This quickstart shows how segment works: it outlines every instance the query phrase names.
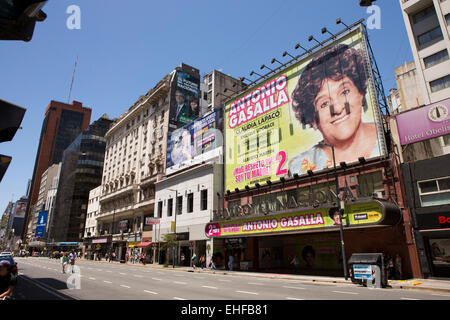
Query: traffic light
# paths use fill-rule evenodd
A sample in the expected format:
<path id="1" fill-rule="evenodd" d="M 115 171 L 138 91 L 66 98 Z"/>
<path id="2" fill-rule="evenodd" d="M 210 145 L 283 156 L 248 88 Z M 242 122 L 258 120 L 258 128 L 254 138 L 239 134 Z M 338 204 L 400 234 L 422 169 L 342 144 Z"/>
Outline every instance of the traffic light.
<path id="1" fill-rule="evenodd" d="M 377 0 L 359 0 L 359 2 L 360 6 L 367 7 L 373 5 L 371 4 Z"/>
<path id="2" fill-rule="evenodd" d="M 21 123 L 25 113 L 26 109 L 4 100 L 0 99 L 0 142 L 11 141 L 13 138 Z"/>
<path id="3" fill-rule="evenodd" d="M 32 38 L 36 21 L 40 22 L 45 20 L 47 16 L 41 9 L 48 0 L 0 0 L 0 40 L 17 40 L 30 41 Z"/>

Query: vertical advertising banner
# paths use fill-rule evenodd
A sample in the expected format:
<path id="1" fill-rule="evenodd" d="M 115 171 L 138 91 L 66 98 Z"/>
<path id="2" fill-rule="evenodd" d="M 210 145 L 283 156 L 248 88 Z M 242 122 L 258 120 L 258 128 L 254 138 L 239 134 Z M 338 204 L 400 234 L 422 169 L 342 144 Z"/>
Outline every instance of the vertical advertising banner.
<path id="1" fill-rule="evenodd" d="M 217 111 L 213 111 L 191 123 L 174 131 L 168 135 L 167 158 L 166 163 L 167 173 L 170 174 L 184 168 L 213 158 L 219 155 L 215 152 L 221 149 L 223 144 L 221 131 L 217 129 Z"/>
<path id="2" fill-rule="evenodd" d="M 269 180 L 273 181 L 281 178 L 307 174 L 308 170 L 319 171 L 333 168 L 333 149 L 337 165 L 344 160 L 348 164 L 358 161 L 359 156 L 368 159 L 382 156 L 386 153 L 384 137 L 376 91 L 374 85 L 365 36 L 362 25 L 317 52 L 279 72 L 274 76 L 250 89 L 226 105 L 225 120 L 226 190 L 243 189 L 247 185 L 252 186 L 256 183 L 263 183 Z"/>
<path id="3" fill-rule="evenodd" d="M 26 202 L 17 202 L 14 216 L 16 218 L 23 218 L 25 217 L 25 213 L 27 204 Z"/>
<path id="4" fill-rule="evenodd" d="M 36 228 L 35 237 L 38 238 L 44 238 L 45 236 L 46 227 L 47 223 L 48 211 L 43 211 L 39 212 Z"/>
<path id="5" fill-rule="evenodd" d="M 172 92 L 170 110 L 170 123 L 178 127 L 189 123 L 199 117 L 200 113 L 199 99 L 200 93 L 200 79 L 183 72 L 177 71 L 175 76 L 174 83 L 172 87 Z"/>

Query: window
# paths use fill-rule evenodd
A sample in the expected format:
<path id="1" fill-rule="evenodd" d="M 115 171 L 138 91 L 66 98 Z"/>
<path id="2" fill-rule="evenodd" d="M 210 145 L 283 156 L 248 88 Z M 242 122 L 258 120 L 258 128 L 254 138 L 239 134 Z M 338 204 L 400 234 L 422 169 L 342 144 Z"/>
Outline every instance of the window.
<path id="1" fill-rule="evenodd" d="M 442 40 L 443 38 L 442 32 L 439 26 L 427 32 L 422 34 L 417 37 L 418 42 L 421 49 L 425 47 L 432 41 L 437 39 Z"/>
<path id="2" fill-rule="evenodd" d="M 446 22 L 449 27 L 450 25 L 450 13 L 448 14 L 446 14 L 445 17 Z"/>
<path id="3" fill-rule="evenodd" d="M 189 213 L 193 212 L 193 202 L 194 196 L 193 198 L 193 193 L 189 193 L 187 196 L 187 212 Z"/>
<path id="4" fill-rule="evenodd" d="M 173 200 L 171 197 L 169 200 L 168 198 L 167 214 L 168 217 L 171 217 L 172 216 L 173 206 Z"/>
<path id="5" fill-rule="evenodd" d="M 176 202 L 176 211 L 178 215 L 182 214 L 182 198 L 183 198 L 182 196 L 178 196 Z"/>
<path id="6" fill-rule="evenodd" d="M 424 61 L 425 68 L 428 68 L 438 64 L 449 59 L 448 51 L 445 49 L 441 51 L 434 54 L 423 59 Z"/>
<path id="7" fill-rule="evenodd" d="M 207 196 L 208 190 L 206 189 L 202 190 L 201 191 L 201 208 L 202 212 L 203 210 L 207 210 Z"/>
<path id="8" fill-rule="evenodd" d="M 443 136 L 444 145 L 446 146 L 450 146 L 450 134 Z"/>
<path id="9" fill-rule="evenodd" d="M 432 92 L 434 92 L 450 87 L 450 75 L 448 75 L 446 76 L 430 82 L 430 87 Z"/>
<path id="10" fill-rule="evenodd" d="M 428 7 L 417 13 L 413 15 L 412 19 L 414 24 L 424 20 L 429 17 L 435 15 L 435 12 L 433 4 L 432 6 Z"/>
<path id="11" fill-rule="evenodd" d="M 439 205 L 450 204 L 450 177 L 442 178 L 418 182 L 418 189 L 422 207 Z"/>

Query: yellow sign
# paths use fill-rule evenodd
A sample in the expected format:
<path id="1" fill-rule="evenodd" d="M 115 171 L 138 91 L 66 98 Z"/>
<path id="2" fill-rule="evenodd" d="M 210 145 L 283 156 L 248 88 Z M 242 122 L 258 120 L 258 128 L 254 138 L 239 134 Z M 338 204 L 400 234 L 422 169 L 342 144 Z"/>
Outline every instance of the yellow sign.
<path id="1" fill-rule="evenodd" d="M 176 228 L 176 225 L 175 221 L 171 221 L 171 232 L 175 232 Z"/>
<path id="2" fill-rule="evenodd" d="M 316 171 L 331 169 L 333 166 L 332 147 L 334 147 L 337 164 L 343 161 L 347 163 L 358 162 L 358 157 L 371 158 L 385 154 L 385 145 L 376 92 L 371 80 L 372 74 L 369 70 L 368 53 L 362 27 L 354 30 L 315 53 L 279 72 L 267 80 L 253 87 L 226 105 L 225 114 L 226 163 L 225 180 L 226 190 L 244 189 L 246 185 L 253 186 L 257 183 L 262 184 L 269 180 L 274 181 L 281 178 L 305 175 L 309 170 Z"/>
<path id="3" fill-rule="evenodd" d="M 252 218 L 210 223 L 206 225 L 206 233 L 208 237 L 227 236 L 240 236 L 245 235 L 278 232 L 298 231 L 309 229 L 334 228 L 338 229 L 340 224 L 338 211 L 336 207 L 330 208 L 313 209 L 301 212 L 288 213 L 271 216 L 258 217 Z M 349 226 L 363 224 L 377 224 L 383 217 L 383 209 L 381 205 L 375 202 L 367 202 L 369 203 L 354 204 L 347 206 L 345 212 L 346 219 L 342 220 L 343 225 Z"/>
<path id="4" fill-rule="evenodd" d="M 128 247 L 131 248 L 132 248 L 139 244 L 141 242 L 137 241 L 139 242 L 128 242 Z"/>

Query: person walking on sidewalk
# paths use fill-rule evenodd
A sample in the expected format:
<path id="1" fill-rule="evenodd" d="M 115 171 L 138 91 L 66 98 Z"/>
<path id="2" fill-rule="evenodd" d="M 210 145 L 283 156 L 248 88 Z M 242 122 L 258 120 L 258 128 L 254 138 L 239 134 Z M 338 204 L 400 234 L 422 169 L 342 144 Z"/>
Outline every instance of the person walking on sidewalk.
<path id="1" fill-rule="evenodd" d="M 297 275 L 299 271 L 300 259 L 296 256 L 298 255 L 294 255 L 294 257 L 290 263 L 291 264 L 293 264 L 295 268 L 295 272 Z"/>
<path id="2" fill-rule="evenodd" d="M 69 260 L 66 253 L 63 253 L 63 254 L 61 258 L 62 273 L 65 273 L 65 269 L 69 261 Z"/>
<path id="3" fill-rule="evenodd" d="M 71 273 L 74 273 L 74 269 L 76 258 L 77 260 L 77 255 L 75 251 L 76 250 L 72 250 L 72 251 L 69 255 L 69 262 L 71 266 Z"/>
<path id="4" fill-rule="evenodd" d="M 210 262 L 210 267 L 212 270 L 216 270 L 216 264 L 215 266 L 216 259 L 214 255 L 212 255 Z"/>
<path id="5" fill-rule="evenodd" d="M 199 263 L 200 261 L 200 266 L 203 271 L 204 267 L 205 257 L 203 254 L 200 258 L 200 259 Z"/>
<path id="6" fill-rule="evenodd" d="M 233 254 L 230 253 L 228 263 L 228 267 L 231 272 L 233 269 L 234 258 Z"/>
<path id="7" fill-rule="evenodd" d="M 194 251 L 192 258 L 191 257 L 192 263 L 192 265 L 194 269 L 196 268 L 197 258 L 197 256 L 195 252 Z"/>
<path id="8" fill-rule="evenodd" d="M 399 254 L 397 253 L 395 257 L 395 276 L 396 280 L 401 280 L 402 278 L 402 260 Z"/>

